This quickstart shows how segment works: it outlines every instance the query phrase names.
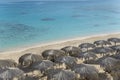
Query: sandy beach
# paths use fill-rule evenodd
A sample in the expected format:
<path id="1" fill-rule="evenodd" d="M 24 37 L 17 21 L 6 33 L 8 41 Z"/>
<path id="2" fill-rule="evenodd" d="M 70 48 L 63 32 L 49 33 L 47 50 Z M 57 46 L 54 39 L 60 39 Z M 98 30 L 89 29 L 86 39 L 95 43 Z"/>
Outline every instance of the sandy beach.
<path id="1" fill-rule="evenodd" d="M 120 33 L 115 33 L 111 34 L 106 34 L 96 35 L 84 37 L 82 37 L 71 39 L 59 41 L 48 43 L 38 45 L 32 46 L 26 48 L 13 50 L 13 51 L 0 52 L 0 59 L 12 59 L 16 61 L 17 62 L 20 56 L 26 53 L 41 54 L 41 52 L 45 51 L 43 50 L 52 49 L 61 49 L 62 47 L 69 46 L 78 46 L 79 44 L 88 42 L 92 43 L 97 40 L 105 40 L 109 38 L 114 37 L 120 38 Z"/>

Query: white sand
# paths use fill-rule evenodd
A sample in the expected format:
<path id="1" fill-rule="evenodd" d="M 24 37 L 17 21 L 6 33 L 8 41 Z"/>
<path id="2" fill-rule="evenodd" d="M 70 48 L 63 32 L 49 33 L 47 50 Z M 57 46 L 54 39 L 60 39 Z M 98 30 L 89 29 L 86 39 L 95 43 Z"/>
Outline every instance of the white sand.
<path id="1" fill-rule="evenodd" d="M 82 37 L 71 39 L 59 41 L 57 41 L 50 43 L 41 44 L 25 48 L 17 49 L 16 49 L 12 51 L 0 52 L 0 59 L 12 59 L 16 61 L 17 62 L 20 56 L 26 53 L 34 53 L 41 54 L 41 52 L 45 51 L 43 50 L 52 49 L 59 49 L 66 46 L 78 46 L 79 44 L 88 42 L 92 43 L 97 40 L 105 40 L 109 38 L 114 37 L 120 38 L 120 33 L 114 33 L 112 34 L 106 34 L 96 35 L 92 36 Z"/>

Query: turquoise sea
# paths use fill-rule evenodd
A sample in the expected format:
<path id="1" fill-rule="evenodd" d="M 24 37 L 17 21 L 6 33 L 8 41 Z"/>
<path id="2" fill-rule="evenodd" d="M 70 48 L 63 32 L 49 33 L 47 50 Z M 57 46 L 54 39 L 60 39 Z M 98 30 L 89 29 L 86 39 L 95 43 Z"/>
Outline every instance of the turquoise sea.
<path id="1" fill-rule="evenodd" d="M 0 6 L 0 51 L 3 51 L 17 47 L 27 46 L 32 45 L 38 43 L 47 43 L 53 41 L 66 39 L 76 37 L 90 36 L 91 35 L 111 33 L 120 32 L 120 0 L 86 0 L 82 1 L 31 1 L 21 2 L 1 3 Z"/>

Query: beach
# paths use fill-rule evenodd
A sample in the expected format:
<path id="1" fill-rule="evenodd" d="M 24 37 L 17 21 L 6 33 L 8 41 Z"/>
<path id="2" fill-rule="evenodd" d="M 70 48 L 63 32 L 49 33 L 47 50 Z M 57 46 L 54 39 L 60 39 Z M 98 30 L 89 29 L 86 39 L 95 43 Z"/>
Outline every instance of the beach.
<path id="1" fill-rule="evenodd" d="M 72 39 L 65 40 L 59 41 L 57 41 L 49 43 L 40 44 L 28 47 L 24 48 L 26 47 L 19 49 L 18 49 L 11 51 L 0 52 L 0 59 L 12 59 L 16 61 L 17 62 L 20 56 L 27 53 L 40 54 L 45 50 L 50 49 L 60 49 L 66 46 L 77 46 L 81 44 L 82 43 L 88 43 L 86 42 L 92 43 L 97 40 L 105 40 L 109 38 L 114 37 L 120 38 L 120 33 L 114 33 L 112 34 L 106 34 L 96 35 L 84 37 L 80 37 Z"/>

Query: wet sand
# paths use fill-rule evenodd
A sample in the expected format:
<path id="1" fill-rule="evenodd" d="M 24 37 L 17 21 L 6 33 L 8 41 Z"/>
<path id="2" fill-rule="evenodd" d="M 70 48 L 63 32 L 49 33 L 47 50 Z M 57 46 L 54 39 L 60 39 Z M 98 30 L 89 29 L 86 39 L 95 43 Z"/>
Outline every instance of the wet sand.
<path id="1" fill-rule="evenodd" d="M 82 37 L 71 39 L 59 41 L 57 41 L 50 43 L 43 44 L 32 46 L 26 48 L 13 50 L 13 51 L 0 52 L 0 59 L 12 59 L 16 61 L 17 62 L 20 56 L 26 53 L 41 54 L 44 50 L 51 49 L 61 49 L 62 47 L 69 46 L 77 46 L 81 44 L 81 43 L 85 43 L 88 42 L 92 43 L 97 40 L 107 40 L 108 38 L 115 37 L 120 38 L 120 33 L 114 33 L 112 34 L 106 34 L 96 35 L 92 36 Z"/>

